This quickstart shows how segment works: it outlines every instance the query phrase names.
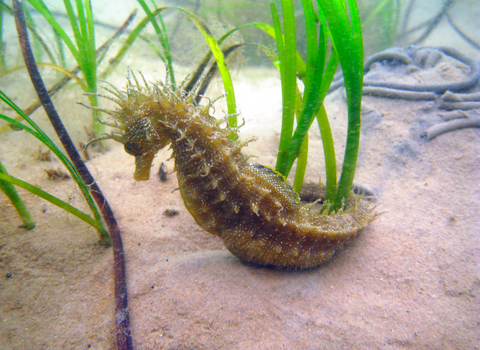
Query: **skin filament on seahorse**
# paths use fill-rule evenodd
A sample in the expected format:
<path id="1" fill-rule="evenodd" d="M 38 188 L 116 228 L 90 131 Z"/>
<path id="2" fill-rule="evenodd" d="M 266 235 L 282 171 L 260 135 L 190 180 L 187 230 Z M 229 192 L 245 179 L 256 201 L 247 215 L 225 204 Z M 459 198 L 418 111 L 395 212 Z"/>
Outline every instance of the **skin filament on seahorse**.
<path id="1" fill-rule="evenodd" d="M 134 178 L 138 181 L 149 179 L 151 164 L 157 152 L 169 144 L 172 151 L 180 192 L 186 207 L 197 223 L 206 231 L 221 238 L 230 252 L 243 261 L 269 266 L 292 268 L 305 268 L 317 266 L 327 261 L 362 229 L 376 217 L 369 205 L 358 196 L 352 194 L 346 209 L 330 214 L 314 212 L 303 206 L 296 192 L 286 183 L 284 178 L 273 170 L 263 166 L 249 163 L 240 150 L 246 143 L 231 138 L 236 131 L 226 126 L 220 128 L 221 122 L 209 114 L 211 103 L 203 107 L 195 103 L 195 91 L 187 93 L 180 87 L 175 89 L 170 84 L 140 82 L 133 76 L 134 81 L 128 76 L 126 90 L 122 91 L 112 86 L 107 89 L 112 95 L 98 95 L 114 101 L 119 107 L 115 110 L 100 109 L 111 115 L 115 122 L 106 124 L 117 128 L 112 134 L 104 135 L 104 139 L 111 138 L 123 144 L 126 152 L 134 156 L 136 167 Z"/>

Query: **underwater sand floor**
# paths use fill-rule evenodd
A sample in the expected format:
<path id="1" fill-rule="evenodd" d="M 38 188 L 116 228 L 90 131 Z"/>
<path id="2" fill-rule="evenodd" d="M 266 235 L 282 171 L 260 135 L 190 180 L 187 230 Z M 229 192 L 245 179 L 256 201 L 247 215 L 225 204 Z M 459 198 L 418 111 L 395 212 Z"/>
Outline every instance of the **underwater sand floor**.
<path id="1" fill-rule="evenodd" d="M 479 345 L 480 283 L 480 129 L 466 129 L 442 135 L 427 143 L 419 137 L 420 131 L 437 119 L 430 103 L 364 97 L 362 138 L 356 180 L 373 188 L 377 195 L 378 212 L 385 212 L 327 264 L 311 270 L 293 271 L 244 265 L 228 252 L 221 241 L 198 227 L 183 205 L 174 174 L 170 174 L 166 183 L 161 183 L 156 175 L 159 164 L 169 157 L 167 150 L 158 153 L 150 181 L 138 183 L 133 180 L 134 159 L 124 152 L 121 145 L 112 143 L 110 152 L 95 157 L 88 164 L 113 208 L 122 231 L 126 255 L 132 330 L 135 348 L 141 349 L 475 349 Z M 115 349 L 112 251 L 99 246 L 95 231 L 57 208 L 21 191 L 37 223 L 37 227 L 30 232 L 18 227 L 19 219 L 6 198 L 0 196 L 0 303 L 2 349 Z M 268 76 L 269 72 L 247 71 L 235 84 L 239 107 L 247 123 L 240 133 L 241 139 L 256 135 L 260 138 L 245 149 L 245 153 L 259 155 L 252 161 L 273 166 L 279 136 L 280 94 L 277 77 Z M 19 153 L 7 152 L 12 158 L 1 160 L 11 173 L 63 197 L 68 196 L 73 204 L 85 207 L 71 181 L 55 182 L 47 180 L 43 168 L 56 166 L 33 159 L 38 145 L 20 133 L 12 132 L 1 138 L 2 148 L 19 147 Z M 327 97 L 327 110 L 330 115 L 335 139 L 342 144 L 345 135 L 346 106 L 342 93 L 336 92 Z M 323 176 L 323 153 L 317 130 L 311 133 L 308 180 L 316 182 Z M 176 209 L 179 215 L 171 217 L 164 216 L 165 209 Z M 341 161 L 343 150 L 337 142 L 337 157 Z M 165 163 L 169 172 L 173 170 L 173 160 Z"/>

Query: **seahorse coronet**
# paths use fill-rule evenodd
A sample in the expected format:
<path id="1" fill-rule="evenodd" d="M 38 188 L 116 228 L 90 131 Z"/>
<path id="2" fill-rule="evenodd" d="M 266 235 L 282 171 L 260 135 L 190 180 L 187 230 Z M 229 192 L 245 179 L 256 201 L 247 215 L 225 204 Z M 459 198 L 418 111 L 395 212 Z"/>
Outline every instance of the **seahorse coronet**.
<path id="1" fill-rule="evenodd" d="M 207 106 L 198 105 L 194 100 L 195 90 L 188 92 L 167 83 L 148 83 L 143 77 L 142 85 L 133 74 L 133 81 L 129 76 L 124 92 L 111 85 L 107 90 L 115 97 L 105 97 L 117 103 L 118 109 L 109 114 L 114 117 L 122 136 L 112 138 L 124 144 L 126 152 L 135 157 L 136 168 L 134 176 L 136 180 L 148 180 L 155 153 L 168 145 L 172 150 L 180 193 L 186 207 L 197 223 L 206 231 L 221 238 L 230 252 L 243 261 L 264 265 L 299 269 L 317 266 L 327 261 L 363 228 L 377 217 L 366 201 L 353 193 L 345 210 L 329 213 L 328 209 L 319 214 L 303 206 L 298 195 L 280 174 L 271 168 L 247 162 L 248 157 L 241 152 L 242 148 L 254 139 L 242 141 L 230 137 L 239 130 L 229 126 L 226 117 L 219 121 L 209 114 L 212 106 L 210 99 Z M 220 127 L 226 121 L 226 127 Z"/>

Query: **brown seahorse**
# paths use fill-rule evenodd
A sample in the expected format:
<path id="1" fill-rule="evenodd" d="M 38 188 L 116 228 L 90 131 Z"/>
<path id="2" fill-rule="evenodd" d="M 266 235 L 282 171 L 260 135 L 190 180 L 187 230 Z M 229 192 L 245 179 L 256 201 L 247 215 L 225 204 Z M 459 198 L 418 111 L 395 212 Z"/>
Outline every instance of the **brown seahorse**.
<path id="1" fill-rule="evenodd" d="M 228 250 L 242 261 L 264 265 L 292 268 L 305 268 L 317 266 L 327 261 L 338 250 L 376 217 L 366 202 L 353 194 L 346 209 L 330 214 L 313 212 L 302 205 L 296 192 L 287 184 L 282 176 L 269 168 L 247 162 L 247 157 L 240 152 L 246 142 L 232 141 L 233 130 L 227 126 L 221 127 L 221 122 L 210 115 L 211 103 L 206 106 L 197 105 L 194 101 L 194 92 L 187 93 L 180 88 L 174 88 L 168 83 L 151 84 L 144 80 L 140 84 L 134 75 L 134 82 L 128 77 L 126 90 L 122 91 L 114 87 L 106 89 L 114 96 L 98 94 L 119 104 L 117 110 L 103 110 L 115 119 L 115 123 L 106 123 L 118 130 L 102 138 L 111 138 L 124 144 L 126 152 L 135 157 L 136 168 L 134 178 L 139 181 L 149 179 L 150 170 L 155 154 L 170 143 L 181 195 L 186 207 L 197 223 L 206 231 L 222 238 Z"/>

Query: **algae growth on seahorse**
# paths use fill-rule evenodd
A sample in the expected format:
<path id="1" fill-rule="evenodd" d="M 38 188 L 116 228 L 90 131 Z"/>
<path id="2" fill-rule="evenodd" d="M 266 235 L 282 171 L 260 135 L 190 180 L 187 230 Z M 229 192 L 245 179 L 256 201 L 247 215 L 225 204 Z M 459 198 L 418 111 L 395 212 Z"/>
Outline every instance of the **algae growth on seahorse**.
<path id="1" fill-rule="evenodd" d="M 230 252 L 243 261 L 264 265 L 292 268 L 305 268 L 317 266 L 327 261 L 376 216 L 366 202 L 357 197 L 351 199 L 346 209 L 332 214 L 320 214 L 303 206 L 296 192 L 287 184 L 282 176 L 271 169 L 260 165 L 250 164 L 240 150 L 247 142 L 232 140 L 233 130 L 210 115 L 211 103 L 205 106 L 197 105 L 194 100 L 195 92 L 186 93 L 180 87 L 175 89 L 167 83 L 150 84 L 144 80 L 140 84 L 134 75 L 134 82 L 128 77 L 126 90 L 122 91 L 114 87 L 107 89 L 113 96 L 99 95 L 108 98 L 119 104 L 116 111 L 102 110 L 113 116 L 115 123 L 107 123 L 118 130 L 102 138 L 111 138 L 124 144 L 126 152 L 134 156 L 136 167 L 134 178 L 139 181 L 148 179 L 155 154 L 167 145 L 171 146 L 180 192 L 186 207 L 197 223 L 206 231 L 221 238 Z"/>

